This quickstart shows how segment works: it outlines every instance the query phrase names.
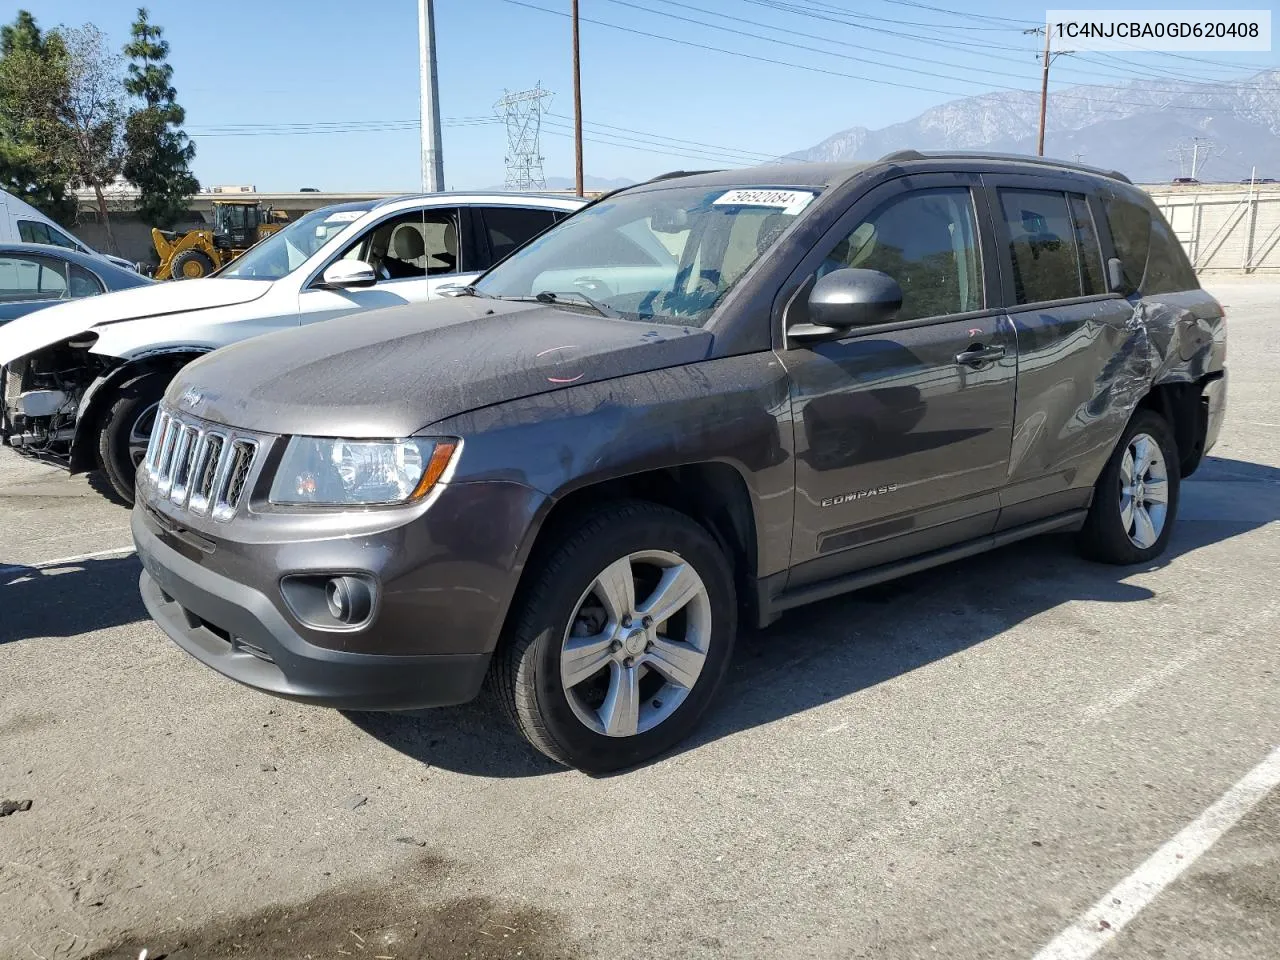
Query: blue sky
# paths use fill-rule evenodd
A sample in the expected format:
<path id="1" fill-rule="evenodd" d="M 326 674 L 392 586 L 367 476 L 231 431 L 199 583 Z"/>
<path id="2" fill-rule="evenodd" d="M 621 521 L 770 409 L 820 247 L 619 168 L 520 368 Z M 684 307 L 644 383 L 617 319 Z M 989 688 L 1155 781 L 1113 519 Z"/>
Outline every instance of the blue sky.
<path id="1" fill-rule="evenodd" d="M 1003 88 L 1039 89 L 1038 38 L 1021 32 L 1044 15 L 1040 6 L 996 0 L 580 0 L 582 27 L 583 108 L 587 125 L 586 172 L 593 176 L 641 178 L 670 169 L 746 164 L 807 147 L 839 130 L 858 125 L 876 128 L 906 119 L 947 100 Z M 153 3 L 150 10 L 172 45 L 175 82 L 198 153 L 194 170 L 204 184 L 249 183 L 265 190 L 415 190 L 419 183 L 417 0 L 369 0 L 361 5 L 278 0 L 254 3 L 226 0 L 216 5 Z M 492 108 L 505 91 L 541 86 L 553 92 L 542 142 L 547 176 L 573 176 L 569 0 L 435 0 L 446 181 L 451 189 L 501 184 L 507 137 Z M 1140 73 L 1226 80 L 1280 64 L 1280 55 L 1273 53 L 1203 54 L 1214 64 L 1146 53 L 1125 61 L 1096 54 L 1055 60 L 1053 87 L 1082 82 L 1117 84 Z M 42 0 L 30 6 L 43 27 L 91 22 L 123 44 L 137 4 L 107 0 Z M 1216 6 L 1165 0 L 1160 9 Z"/>

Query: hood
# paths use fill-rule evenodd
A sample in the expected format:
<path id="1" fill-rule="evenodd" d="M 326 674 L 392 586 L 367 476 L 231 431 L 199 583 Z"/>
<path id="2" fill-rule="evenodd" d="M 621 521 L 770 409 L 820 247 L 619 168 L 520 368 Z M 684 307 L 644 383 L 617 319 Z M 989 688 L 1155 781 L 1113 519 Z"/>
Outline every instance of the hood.
<path id="1" fill-rule="evenodd" d="M 46 308 L 0 327 L 0 364 L 9 363 L 38 349 L 54 344 L 98 326 L 146 317 L 235 305 L 260 298 L 271 288 L 270 282 L 211 278 L 192 281 L 174 281 L 147 285 L 94 297 L 89 297 Z"/>
<path id="2" fill-rule="evenodd" d="M 572 309 L 462 297 L 362 313 L 266 335 L 229 346 L 187 365 L 169 387 L 168 400 L 204 419 L 266 433 L 361 437 L 409 436 L 431 423 L 478 408 L 577 385 L 694 362 L 707 357 L 714 337 L 702 329 L 605 318 Z"/>

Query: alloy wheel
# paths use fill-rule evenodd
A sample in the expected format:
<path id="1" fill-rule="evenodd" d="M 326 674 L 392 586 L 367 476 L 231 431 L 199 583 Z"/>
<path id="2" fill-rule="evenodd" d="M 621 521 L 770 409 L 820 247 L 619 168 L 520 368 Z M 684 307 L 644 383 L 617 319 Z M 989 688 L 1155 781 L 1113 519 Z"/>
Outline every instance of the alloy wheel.
<path id="1" fill-rule="evenodd" d="M 563 639 L 560 660 L 561 682 L 575 717 L 594 732 L 613 737 L 635 736 L 657 727 L 678 709 L 698 681 L 707 657 L 712 627 L 711 606 L 707 588 L 693 566 L 675 553 L 652 550 L 625 555 L 601 571 L 580 597 Z"/>
<path id="2" fill-rule="evenodd" d="M 1129 440 L 1120 468 L 1120 511 L 1122 523 L 1131 542 L 1140 549 L 1150 548 L 1159 538 L 1166 524 L 1169 495 L 1168 468 L 1159 444 L 1147 433 L 1137 433 Z"/>

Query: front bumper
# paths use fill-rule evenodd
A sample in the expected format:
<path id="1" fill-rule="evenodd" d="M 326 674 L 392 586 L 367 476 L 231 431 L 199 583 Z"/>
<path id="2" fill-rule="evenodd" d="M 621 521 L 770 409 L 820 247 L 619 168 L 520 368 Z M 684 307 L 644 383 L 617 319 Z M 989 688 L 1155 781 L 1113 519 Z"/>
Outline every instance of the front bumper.
<path id="1" fill-rule="evenodd" d="M 489 664 L 490 653 L 457 653 L 421 655 L 357 653 L 320 647 L 304 638 L 265 594 L 197 563 L 166 543 L 159 527 L 138 506 L 132 515 L 132 534 L 144 568 L 139 586 L 148 613 L 179 646 L 204 664 L 249 687 L 292 700 L 345 709 L 399 710 L 464 703 L 477 695 Z"/>

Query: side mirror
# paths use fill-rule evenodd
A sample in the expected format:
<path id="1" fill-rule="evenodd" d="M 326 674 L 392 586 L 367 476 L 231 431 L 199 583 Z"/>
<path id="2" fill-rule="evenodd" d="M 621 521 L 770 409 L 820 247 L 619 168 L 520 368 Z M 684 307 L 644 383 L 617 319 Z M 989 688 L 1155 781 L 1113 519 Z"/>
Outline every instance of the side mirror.
<path id="1" fill-rule="evenodd" d="M 372 266 L 364 261 L 352 260 L 338 260 L 327 267 L 322 276 L 323 287 L 335 289 L 362 288 L 376 285 L 377 277 Z"/>
<path id="2" fill-rule="evenodd" d="M 1118 258 L 1113 257 L 1109 259 L 1107 264 L 1109 291 L 1113 293 L 1125 293 L 1127 286 L 1125 279 L 1124 269 L 1122 261 Z"/>
<path id="3" fill-rule="evenodd" d="M 800 340 L 837 339 L 850 328 L 890 322 L 902 307 L 903 291 L 894 279 L 879 271 L 844 267 L 819 278 L 814 284 L 808 296 L 808 322 L 793 325 L 788 330 L 788 336 Z"/>

